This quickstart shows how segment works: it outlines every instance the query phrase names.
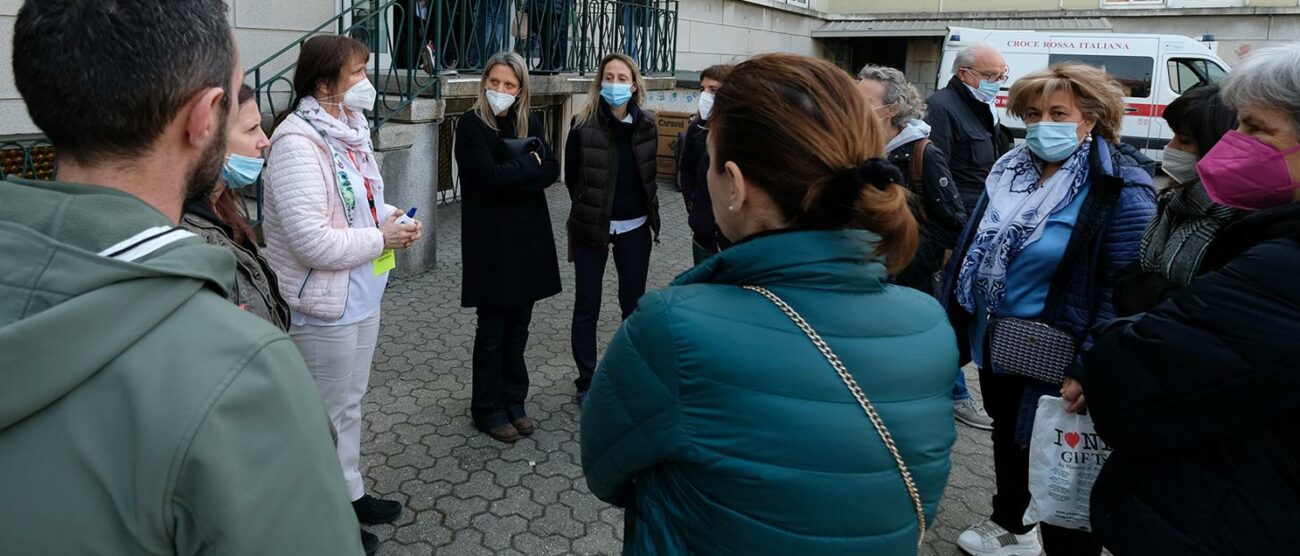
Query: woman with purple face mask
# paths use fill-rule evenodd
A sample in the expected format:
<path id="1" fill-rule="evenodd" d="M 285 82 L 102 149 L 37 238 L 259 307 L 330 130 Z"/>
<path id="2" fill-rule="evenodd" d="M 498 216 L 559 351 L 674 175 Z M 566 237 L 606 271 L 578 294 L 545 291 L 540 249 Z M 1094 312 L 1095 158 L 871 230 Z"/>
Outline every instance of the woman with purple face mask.
<path id="1" fill-rule="evenodd" d="M 1094 487 L 1091 508 L 1093 530 L 1115 554 L 1293 554 L 1300 538 L 1300 448 L 1295 433 L 1300 414 L 1300 295 L 1294 281 L 1300 273 L 1300 84 L 1300 43 L 1254 52 L 1223 84 L 1222 99 L 1238 111 L 1240 125 L 1209 150 L 1195 168 L 1211 201 L 1251 213 L 1217 234 L 1190 285 L 1144 314 L 1111 323 L 1085 358 L 1085 388 L 1097 431 L 1113 452 Z"/>

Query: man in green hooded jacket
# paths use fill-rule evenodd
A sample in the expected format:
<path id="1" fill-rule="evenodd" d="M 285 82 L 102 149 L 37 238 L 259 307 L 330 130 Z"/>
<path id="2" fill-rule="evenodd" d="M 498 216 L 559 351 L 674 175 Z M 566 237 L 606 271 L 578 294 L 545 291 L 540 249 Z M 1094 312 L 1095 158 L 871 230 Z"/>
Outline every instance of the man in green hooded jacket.
<path id="1" fill-rule="evenodd" d="M 237 55 L 222 3 L 199 0 L 28 0 L 17 14 L 13 48 L 15 82 L 35 123 L 48 135 L 58 154 L 60 182 L 0 181 L 0 494 L 0 554 L 359 554 L 362 550 L 356 518 L 350 508 L 319 395 L 289 337 L 226 301 L 224 292 L 234 280 L 234 256 L 176 227 L 184 198 L 209 192 L 223 162 L 231 92 L 241 84 Z"/>

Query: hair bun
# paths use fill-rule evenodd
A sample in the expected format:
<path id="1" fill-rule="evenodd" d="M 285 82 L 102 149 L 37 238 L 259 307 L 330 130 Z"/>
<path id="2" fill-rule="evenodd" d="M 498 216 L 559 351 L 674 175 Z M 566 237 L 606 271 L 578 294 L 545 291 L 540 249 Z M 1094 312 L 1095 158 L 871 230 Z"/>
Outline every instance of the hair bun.
<path id="1" fill-rule="evenodd" d="M 892 184 L 903 184 L 903 175 L 896 165 L 883 158 L 872 158 L 859 165 L 856 169 L 856 174 L 863 184 L 870 184 L 881 190 L 887 189 Z"/>

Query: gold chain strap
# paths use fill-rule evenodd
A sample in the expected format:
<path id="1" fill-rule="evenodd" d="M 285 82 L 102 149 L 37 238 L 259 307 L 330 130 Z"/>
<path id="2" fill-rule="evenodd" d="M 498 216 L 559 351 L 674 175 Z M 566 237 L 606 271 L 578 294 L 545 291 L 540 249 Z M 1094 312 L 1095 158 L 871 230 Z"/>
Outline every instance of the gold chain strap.
<path id="1" fill-rule="evenodd" d="M 794 324 L 804 332 L 838 374 L 868 416 L 886 447 L 894 459 L 914 505 L 919 525 L 918 548 L 922 543 L 926 533 L 926 525 L 922 501 L 912 476 L 904 462 L 892 436 L 871 402 L 842 362 L 814 329 L 789 305 L 782 299 L 770 291 L 760 286 L 747 285 L 745 289 L 761 294 L 786 314 Z"/>

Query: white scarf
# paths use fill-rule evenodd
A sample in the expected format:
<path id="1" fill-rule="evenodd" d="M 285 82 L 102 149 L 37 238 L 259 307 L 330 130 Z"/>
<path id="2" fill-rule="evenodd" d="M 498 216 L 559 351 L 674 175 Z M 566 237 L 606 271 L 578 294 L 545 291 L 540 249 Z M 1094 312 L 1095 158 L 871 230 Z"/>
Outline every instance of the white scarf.
<path id="1" fill-rule="evenodd" d="M 1042 237 L 1044 222 L 1053 214 L 1071 204 L 1088 178 L 1091 148 L 1103 149 L 1099 154 L 1104 158 L 1109 156 L 1105 146 L 1085 141 L 1063 164 L 1057 172 L 1041 184 L 1042 164 L 1023 144 L 1011 150 L 994 165 L 986 182 L 987 207 L 960 267 L 958 276 L 957 299 L 961 306 L 971 312 L 976 310 L 975 296 L 980 295 L 989 314 L 996 315 L 998 307 L 1006 292 L 1007 269 L 1024 248 Z"/>
<path id="2" fill-rule="evenodd" d="M 339 171 L 343 170 L 342 166 L 345 160 L 359 172 L 362 177 L 370 181 L 372 188 L 382 188 L 382 176 L 374 156 L 369 124 L 365 117 L 344 107 L 340 107 L 341 119 L 334 117 L 322 108 L 318 100 L 310 96 L 302 99 L 295 113 L 302 118 L 318 132 L 330 148 Z M 347 178 L 345 173 L 340 173 L 338 186 L 349 223 L 356 205 L 355 198 L 359 194 Z"/>

